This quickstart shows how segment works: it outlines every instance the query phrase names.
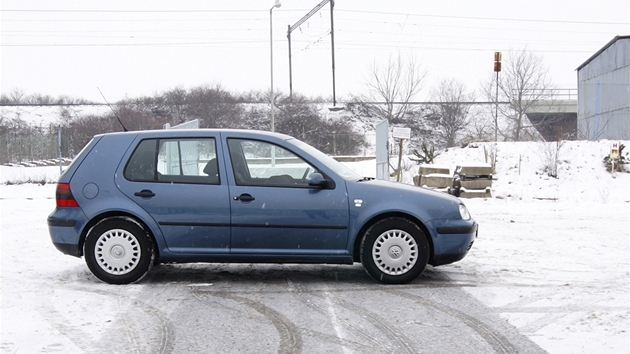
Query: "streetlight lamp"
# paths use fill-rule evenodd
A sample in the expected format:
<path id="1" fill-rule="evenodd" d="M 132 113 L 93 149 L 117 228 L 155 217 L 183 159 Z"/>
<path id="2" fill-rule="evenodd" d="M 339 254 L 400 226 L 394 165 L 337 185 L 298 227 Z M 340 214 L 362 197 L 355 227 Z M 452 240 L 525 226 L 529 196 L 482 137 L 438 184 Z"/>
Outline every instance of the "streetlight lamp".
<path id="1" fill-rule="evenodd" d="M 272 11 L 274 8 L 278 8 L 282 5 L 279 0 L 276 0 L 273 6 L 269 9 L 270 15 L 270 62 L 271 84 L 270 102 L 271 114 L 271 131 L 273 132 L 275 131 L 274 110 L 274 95 L 273 72 L 273 32 Z"/>

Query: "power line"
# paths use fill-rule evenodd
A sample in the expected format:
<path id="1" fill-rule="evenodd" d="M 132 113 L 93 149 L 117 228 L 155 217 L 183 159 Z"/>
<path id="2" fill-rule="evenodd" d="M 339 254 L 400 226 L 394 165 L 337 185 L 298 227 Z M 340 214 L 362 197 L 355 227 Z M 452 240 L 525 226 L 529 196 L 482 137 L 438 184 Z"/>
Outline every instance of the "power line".
<path id="1" fill-rule="evenodd" d="M 191 42 L 187 43 L 175 42 L 169 43 L 165 42 L 157 43 L 110 43 L 96 44 L 92 43 L 84 44 L 59 43 L 49 44 L 0 44 L 0 47 L 178 47 L 211 46 L 223 48 L 227 45 L 231 48 L 235 48 L 230 45 L 243 44 L 267 44 L 266 41 L 258 40 L 249 40 L 247 41 L 201 42 Z M 387 49 L 403 49 L 433 51 L 458 51 L 471 52 L 506 51 L 510 51 L 510 48 L 498 48 L 494 46 L 486 48 L 462 48 L 413 45 L 403 45 L 399 44 L 395 45 L 367 43 L 345 42 L 338 42 L 337 47 L 341 50 L 367 50 L 372 48 Z M 563 50 L 529 49 L 533 52 L 542 53 L 582 53 L 586 54 L 594 52 L 591 50 Z M 305 43 L 313 44 L 309 42 L 302 42 Z"/>
<path id="2" fill-rule="evenodd" d="M 571 20 L 557 20 L 535 19 L 511 18 L 490 17 L 468 16 L 442 15 L 392 12 L 357 10 L 337 8 L 337 12 L 355 13 L 379 15 L 403 16 L 431 18 L 440 18 L 491 21 L 528 22 L 543 23 L 585 24 L 602 25 L 628 25 L 630 22 L 581 21 Z M 63 9 L 1 9 L 0 13 L 6 12 L 9 13 L 171 13 L 254 13 L 266 13 L 267 9 L 246 9 L 204 10 L 200 9 L 182 10 L 89 10 Z M 284 12 L 300 12 L 304 10 L 281 10 Z M 91 21 L 89 20 L 56 20 L 59 21 Z M 19 20 L 3 19 L 3 21 L 26 21 L 24 20 Z M 43 19 L 41 20 L 30 20 L 33 21 L 51 21 L 51 19 Z M 168 19 L 163 21 L 180 21 Z M 127 20 L 110 20 L 113 21 L 129 21 Z M 347 19 L 347 20 L 360 21 L 360 20 Z"/>
<path id="3" fill-rule="evenodd" d="M 35 13 L 35 12 L 42 13 L 241 13 L 248 12 L 246 13 L 255 12 L 262 13 L 268 11 L 263 9 L 255 9 L 247 10 L 249 9 L 227 10 L 202 10 L 198 9 L 190 10 L 176 10 L 178 9 L 170 10 L 94 10 L 58 9 L 2 9 L 0 12 Z"/>
<path id="4" fill-rule="evenodd" d="M 457 19 L 462 19 L 492 21 L 528 22 L 551 23 L 589 24 L 606 25 L 628 25 L 630 22 L 609 22 L 587 21 L 557 20 L 530 19 L 508 18 L 485 17 L 467 16 L 439 15 L 418 14 L 410 13 L 382 12 L 362 10 L 349 10 L 339 9 L 336 11 L 342 12 L 361 13 L 381 15 L 409 16 L 416 17 L 442 18 Z"/>
<path id="5" fill-rule="evenodd" d="M 240 44 L 261 43 L 264 41 L 256 40 L 239 40 L 237 41 L 227 41 L 205 42 L 190 42 L 186 43 L 178 42 L 166 43 L 168 42 L 156 43 L 99 43 L 101 44 L 91 43 L 76 44 L 68 43 L 59 43 L 47 44 L 43 43 L 37 44 L 5 44 L 7 43 L 0 44 L 0 47 L 113 47 L 118 46 L 122 47 L 137 46 L 177 46 L 200 45 L 225 44 Z"/>
<path id="6" fill-rule="evenodd" d="M 593 24 L 602 25 L 628 25 L 628 22 L 583 21 L 565 20 L 554 20 L 534 19 L 512 18 L 485 17 L 471 16 L 440 15 L 428 14 L 391 12 L 360 10 L 356 10 L 337 8 L 337 12 L 357 13 L 361 13 L 379 15 L 410 16 L 415 17 L 460 19 L 466 19 L 490 21 L 532 22 L 549 23 Z M 0 12 L 33 13 L 262 13 L 268 11 L 264 9 L 238 9 L 216 10 L 203 10 L 199 9 L 183 10 L 179 10 L 175 9 L 171 10 L 87 10 L 65 9 L 2 9 Z M 300 12 L 303 10 L 283 10 L 286 12 Z"/>

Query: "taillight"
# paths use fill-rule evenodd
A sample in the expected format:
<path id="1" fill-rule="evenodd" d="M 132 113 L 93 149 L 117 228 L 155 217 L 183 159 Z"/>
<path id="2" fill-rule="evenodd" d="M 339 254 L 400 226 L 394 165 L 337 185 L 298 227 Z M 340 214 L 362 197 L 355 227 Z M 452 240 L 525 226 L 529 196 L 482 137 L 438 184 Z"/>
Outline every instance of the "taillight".
<path id="1" fill-rule="evenodd" d="M 78 204 L 74 198 L 71 192 L 70 187 L 68 183 L 58 183 L 56 191 L 56 203 L 57 207 L 78 207 Z"/>

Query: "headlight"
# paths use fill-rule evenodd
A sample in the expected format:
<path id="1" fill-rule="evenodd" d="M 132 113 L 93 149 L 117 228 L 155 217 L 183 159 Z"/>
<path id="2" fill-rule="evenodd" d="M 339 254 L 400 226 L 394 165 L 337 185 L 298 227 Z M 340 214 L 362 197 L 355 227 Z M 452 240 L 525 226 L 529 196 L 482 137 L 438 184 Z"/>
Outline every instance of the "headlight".
<path id="1" fill-rule="evenodd" d="M 462 219 L 467 220 L 471 219 L 471 216 L 469 212 L 464 204 L 459 204 L 459 211 L 462 218 Z"/>

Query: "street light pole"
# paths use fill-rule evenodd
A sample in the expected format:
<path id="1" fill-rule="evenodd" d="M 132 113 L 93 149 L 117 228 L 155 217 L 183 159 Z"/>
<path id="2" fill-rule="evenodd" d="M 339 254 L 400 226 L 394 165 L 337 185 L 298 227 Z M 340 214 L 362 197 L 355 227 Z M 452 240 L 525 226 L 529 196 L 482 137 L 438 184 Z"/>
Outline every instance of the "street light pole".
<path id="1" fill-rule="evenodd" d="M 269 9 L 270 15 L 270 68 L 271 82 L 270 97 L 271 131 L 273 132 L 275 131 L 274 108 L 274 99 L 273 66 L 273 32 L 272 11 L 274 8 L 278 8 L 282 5 L 279 0 L 276 0 L 273 6 Z"/>
<path id="2" fill-rule="evenodd" d="M 334 0 L 330 0 L 330 4 L 331 34 L 331 42 L 332 64 L 332 74 L 333 102 L 333 106 L 336 106 L 336 99 L 335 78 L 335 56 L 334 49 L 335 45 L 334 40 L 334 22 L 333 18 Z"/>

